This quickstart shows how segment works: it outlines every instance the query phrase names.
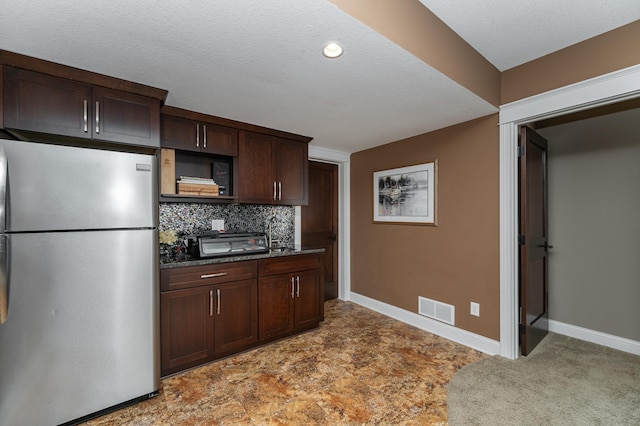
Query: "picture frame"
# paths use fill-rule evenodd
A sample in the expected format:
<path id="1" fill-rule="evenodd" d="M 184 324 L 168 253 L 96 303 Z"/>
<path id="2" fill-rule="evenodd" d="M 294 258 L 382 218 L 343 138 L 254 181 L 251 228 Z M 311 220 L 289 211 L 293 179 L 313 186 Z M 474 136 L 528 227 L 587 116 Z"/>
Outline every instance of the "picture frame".
<path id="1" fill-rule="evenodd" d="M 426 163 L 398 168 L 373 172 L 373 221 L 383 223 L 395 223 L 437 225 L 437 160 Z"/>

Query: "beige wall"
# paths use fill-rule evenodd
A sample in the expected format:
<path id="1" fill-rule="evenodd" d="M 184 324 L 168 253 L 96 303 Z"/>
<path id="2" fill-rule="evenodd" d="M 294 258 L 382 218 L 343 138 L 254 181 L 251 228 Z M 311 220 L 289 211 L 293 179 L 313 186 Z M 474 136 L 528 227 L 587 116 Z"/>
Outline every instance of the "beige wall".
<path id="1" fill-rule="evenodd" d="M 558 51 L 522 65 L 502 72 L 502 105 L 520 99 L 635 65 L 640 64 L 640 20 L 609 32 Z"/>
<path id="2" fill-rule="evenodd" d="M 499 159 L 498 155 L 499 137 L 497 114 L 353 154 L 351 160 L 351 285 L 352 291 L 412 312 L 417 312 L 418 295 L 455 305 L 456 309 L 456 326 L 499 341 Z M 495 105 L 520 99 L 640 63 L 640 50 L 637 45 L 640 35 L 639 21 L 504 72 L 499 72 L 416 0 L 328 0 L 455 81 Z M 439 227 L 373 223 L 373 172 L 434 160 L 439 161 Z M 480 318 L 469 315 L 470 301 L 480 303 Z"/>
<path id="3" fill-rule="evenodd" d="M 355 292 L 412 312 L 417 312 L 418 295 L 455 305 L 456 309 L 455 326 L 499 341 L 499 197 L 498 116 L 492 115 L 480 119 L 353 154 L 351 160 L 351 289 Z M 438 227 L 428 226 L 373 223 L 373 172 L 431 161 L 438 159 Z M 470 301 L 480 303 L 480 318 L 469 315 Z"/>

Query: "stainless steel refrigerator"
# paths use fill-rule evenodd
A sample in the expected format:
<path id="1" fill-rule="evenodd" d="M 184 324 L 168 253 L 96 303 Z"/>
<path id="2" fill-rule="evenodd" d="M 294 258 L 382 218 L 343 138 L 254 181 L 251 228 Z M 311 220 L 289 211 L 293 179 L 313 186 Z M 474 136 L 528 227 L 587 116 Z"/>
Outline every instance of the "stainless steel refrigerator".
<path id="1" fill-rule="evenodd" d="M 157 214 L 157 174 L 155 157 L 150 155 L 7 140 L 0 140 L 0 425 L 51 425 L 69 422 L 122 403 L 155 395 L 159 387 L 158 271 Z"/>

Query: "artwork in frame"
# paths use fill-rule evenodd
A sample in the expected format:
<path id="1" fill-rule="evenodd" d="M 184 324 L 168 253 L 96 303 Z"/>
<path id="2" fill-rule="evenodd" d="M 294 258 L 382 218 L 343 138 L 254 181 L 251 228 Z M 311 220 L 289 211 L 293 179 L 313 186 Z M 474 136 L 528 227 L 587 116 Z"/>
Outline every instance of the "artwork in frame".
<path id="1" fill-rule="evenodd" d="M 437 210 L 436 206 L 437 184 L 437 160 L 422 164 L 374 172 L 373 177 L 374 199 L 374 222 L 386 222 L 437 225 Z"/>

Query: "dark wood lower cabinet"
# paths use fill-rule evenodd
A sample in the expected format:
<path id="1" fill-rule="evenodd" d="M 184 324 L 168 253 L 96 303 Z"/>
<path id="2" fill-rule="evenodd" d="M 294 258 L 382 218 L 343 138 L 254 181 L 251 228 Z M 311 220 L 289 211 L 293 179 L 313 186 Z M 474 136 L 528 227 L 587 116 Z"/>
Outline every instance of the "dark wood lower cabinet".
<path id="1" fill-rule="evenodd" d="M 260 298 L 259 302 L 260 322 L 259 331 L 261 339 L 266 339 L 290 333 L 294 328 L 294 287 L 288 274 L 282 274 L 261 279 L 259 286 Z"/>
<path id="2" fill-rule="evenodd" d="M 212 358 L 214 354 L 213 327 L 213 321 L 209 314 L 210 300 L 210 290 L 206 286 L 167 292 L 161 294 L 161 358 L 162 374 L 165 375 L 206 361 Z"/>
<path id="3" fill-rule="evenodd" d="M 255 279 L 219 285 L 215 288 L 216 311 L 214 316 L 215 320 L 215 335 L 214 339 L 215 345 L 215 354 L 220 355 L 237 351 L 252 345 L 258 341 L 257 294 L 257 287 Z"/>
<path id="4" fill-rule="evenodd" d="M 256 346 L 262 343 L 316 327 L 323 319 L 323 273 L 319 254 L 286 256 L 255 261 L 232 262 L 220 264 L 167 269 L 161 271 L 161 375 L 165 376 Z"/>
<path id="5" fill-rule="evenodd" d="M 258 340 L 257 281 L 257 261 L 248 261 L 214 265 L 169 269 L 161 271 L 161 372 L 163 376 L 177 372 L 247 348 L 256 344 Z"/>
<path id="6" fill-rule="evenodd" d="M 324 287 L 320 256 L 315 255 L 294 256 L 259 260 L 259 320 L 260 340 L 270 340 L 312 328 L 317 327 L 324 316 L 324 299 L 323 295 Z M 279 273 L 287 270 L 292 272 Z"/>
<path id="7" fill-rule="evenodd" d="M 296 277 L 299 281 L 298 287 L 299 289 L 296 294 L 295 303 L 295 328 L 304 329 L 317 326 L 323 319 L 324 293 L 324 286 L 322 276 L 322 270 L 316 268 L 315 270 L 305 271 L 296 273 Z"/>

